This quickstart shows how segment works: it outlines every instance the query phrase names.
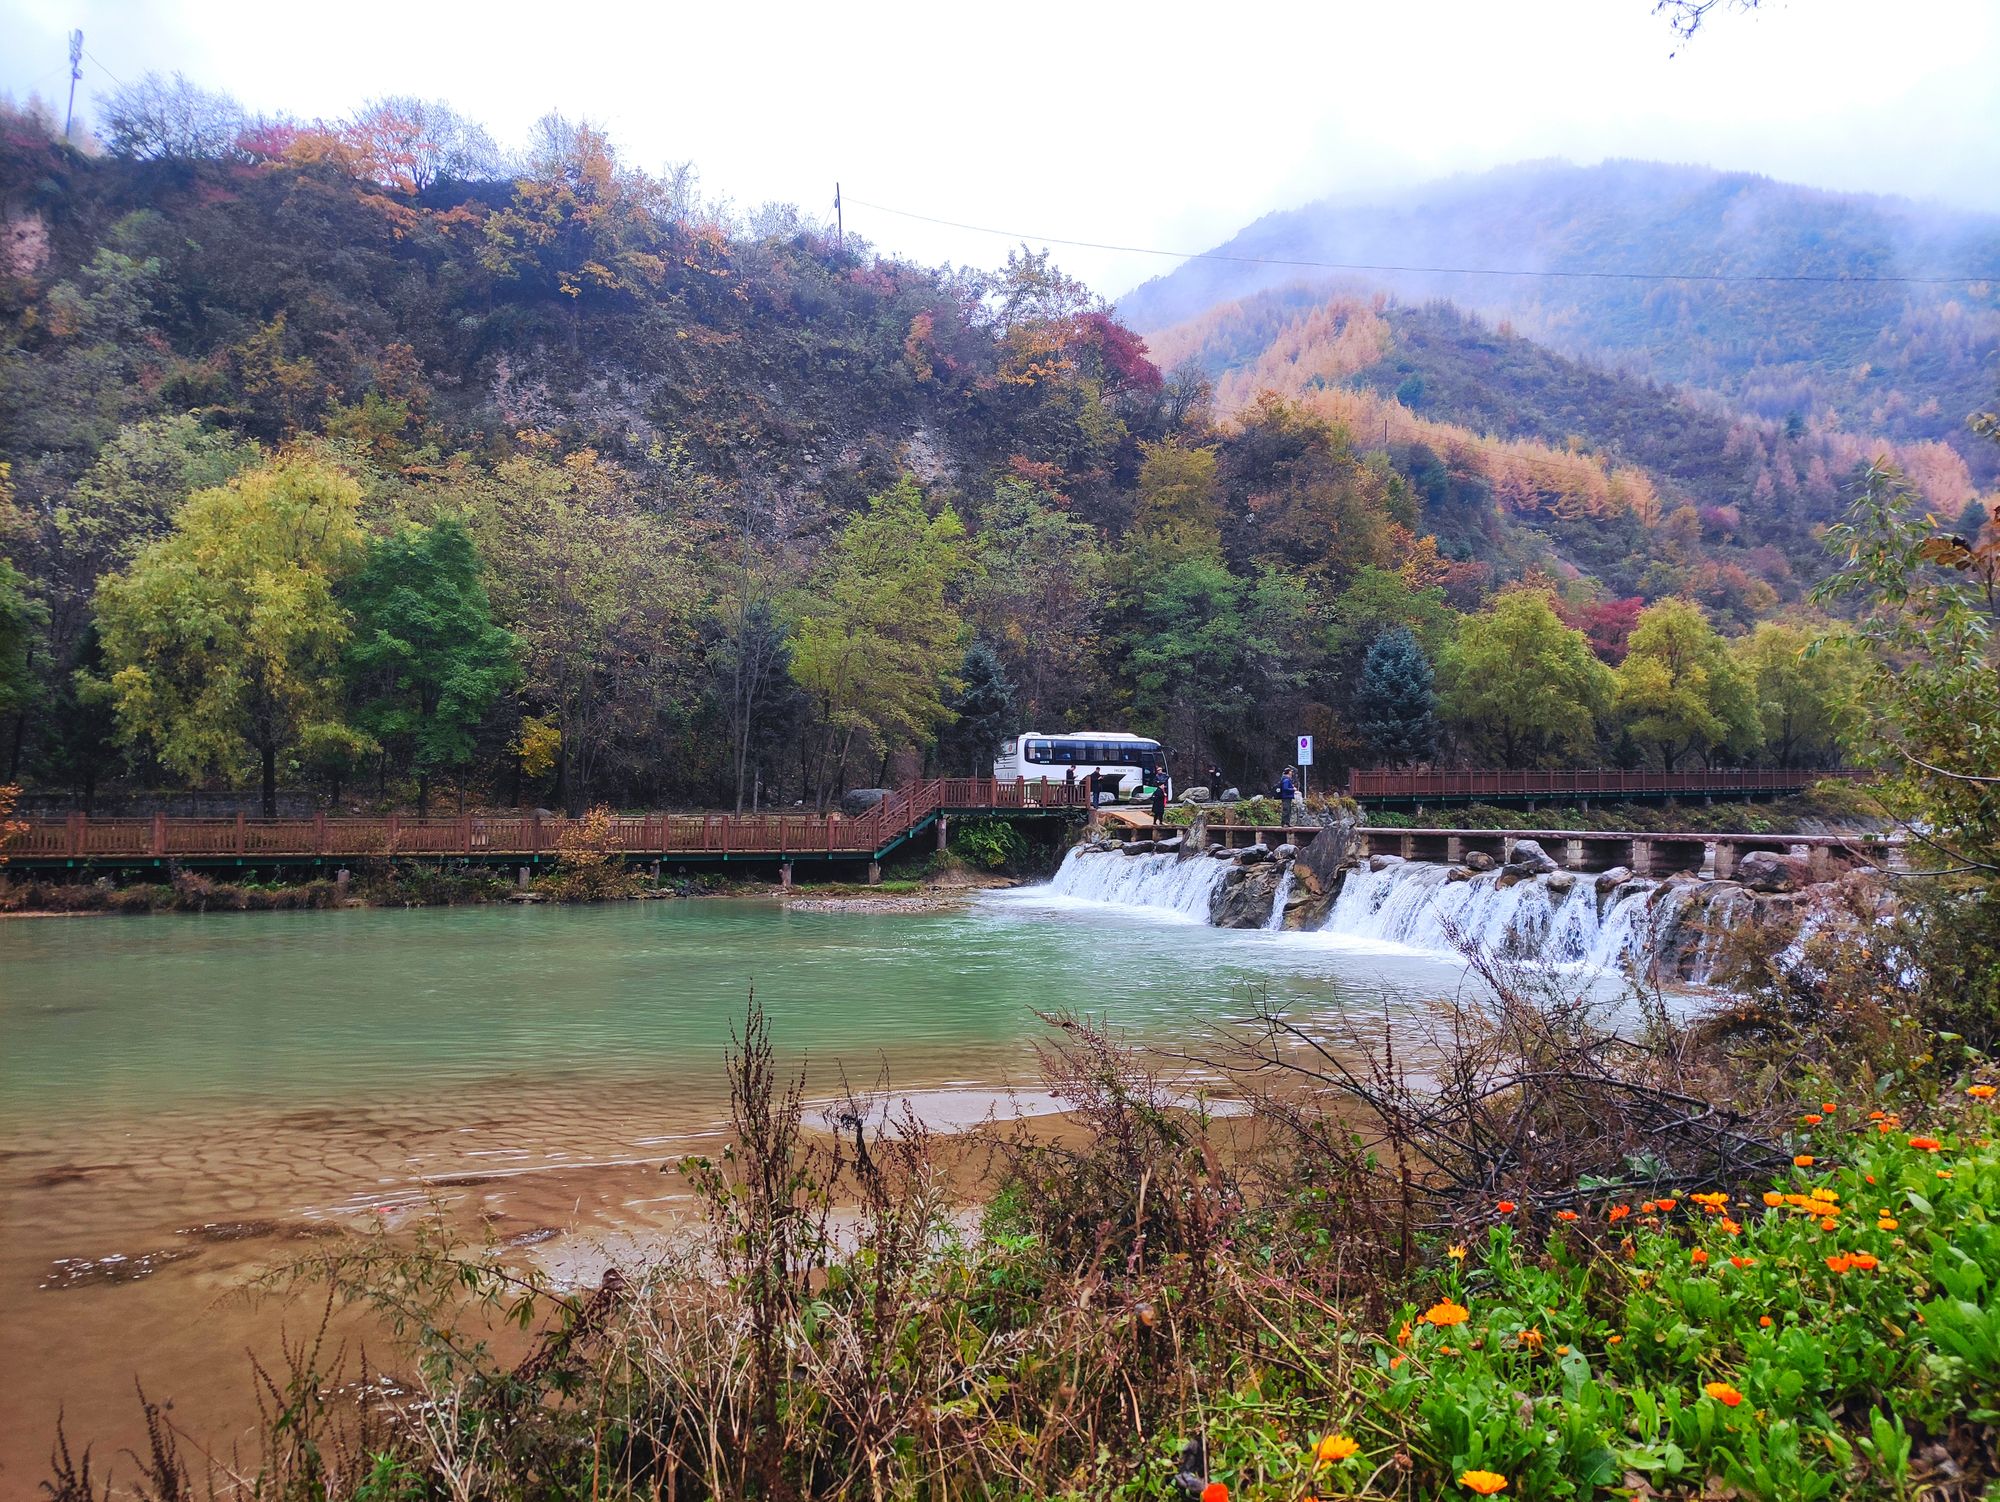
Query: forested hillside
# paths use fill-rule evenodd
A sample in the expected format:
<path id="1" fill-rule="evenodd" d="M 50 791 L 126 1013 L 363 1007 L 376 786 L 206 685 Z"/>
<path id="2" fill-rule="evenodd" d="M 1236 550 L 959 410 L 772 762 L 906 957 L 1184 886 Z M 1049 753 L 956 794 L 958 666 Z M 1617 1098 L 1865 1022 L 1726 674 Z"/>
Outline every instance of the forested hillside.
<path id="1" fill-rule="evenodd" d="M 1609 360 L 1656 379 L 1721 393 L 1747 414 L 1782 421 L 1819 421 L 1899 440 L 1932 439 L 1958 447 L 1991 483 L 1997 461 L 1969 438 L 1962 419 L 1989 394 L 2000 337 L 2000 219 L 1890 199 L 1821 192 L 1750 175 L 1623 160 L 1585 168 L 1542 162 L 1416 186 L 1399 195 L 1326 201 L 1268 215 L 1216 248 L 1226 256 L 1351 264 L 1594 273 L 1590 276 L 1401 274 L 1380 270 L 1342 274 L 1336 287 L 1386 289 L 1408 304 L 1439 297 L 1510 322 L 1520 332 L 1562 350 Z M 1148 334 L 1197 317 L 1214 307 L 1309 274 L 1296 267 L 1207 259 L 1188 262 L 1119 299 L 1119 316 Z M 1846 284 L 1784 279 L 1860 277 L 1987 279 Z M 1703 281 L 1650 279 L 1672 272 L 1778 280 Z"/>
<path id="2" fill-rule="evenodd" d="M 0 119 L 1 298 L 0 777 L 89 798 L 100 785 L 294 788 L 339 803 L 826 800 L 916 765 L 977 771 L 1007 732 L 1092 724 L 1157 732 L 1177 759 L 1255 786 L 1276 772 L 1295 733 L 1319 734 L 1332 769 L 1363 761 L 1833 760 L 1855 673 L 1843 649 L 1798 656 L 1824 624 L 1799 613 L 1818 560 L 1816 533 L 1871 450 L 1820 418 L 1754 422 L 1567 359 L 1444 309 L 1272 293 L 1146 343 L 1043 257 L 1018 252 L 995 274 L 934 271 L 838 240 L 779 206 L 740 219 L 703 202 L 690 171 L 639 172 L 595 129 L 554 117 L 505 165 L 477 127 L 436 103 L 385 100 L 339 122 L 250 121 L 221 97 L 152 79 L 112 100 L 104 152 L 81 152 L 24 112 Z M 1954 451 L 1913 440 L 1896 451 L 1930 498 L 1970 499 L 1974 481 Z"/>

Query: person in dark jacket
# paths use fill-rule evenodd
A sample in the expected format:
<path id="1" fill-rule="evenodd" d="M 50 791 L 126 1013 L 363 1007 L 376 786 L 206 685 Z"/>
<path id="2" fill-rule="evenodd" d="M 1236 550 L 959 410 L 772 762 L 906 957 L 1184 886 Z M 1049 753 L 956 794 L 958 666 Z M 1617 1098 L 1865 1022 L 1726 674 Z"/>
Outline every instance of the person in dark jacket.
<path id="1" fill-rule="evenodd" d="M 1152 818 L 1157 826 L 1165 823 L 1167 794 L 1163 778 L 1153 786 L 1151 797 L 1151 806 Z"/>
<path id="2" fill-rule="evenodd" d="M 1276 789 L 1281 805 L 1281 824 L 1287 827 L 1291 825 L 1293 804 L 1297 796 L 1297 785 L 1295 781 L 1295 769 L 1289 766 L 1284 771 Z"/>

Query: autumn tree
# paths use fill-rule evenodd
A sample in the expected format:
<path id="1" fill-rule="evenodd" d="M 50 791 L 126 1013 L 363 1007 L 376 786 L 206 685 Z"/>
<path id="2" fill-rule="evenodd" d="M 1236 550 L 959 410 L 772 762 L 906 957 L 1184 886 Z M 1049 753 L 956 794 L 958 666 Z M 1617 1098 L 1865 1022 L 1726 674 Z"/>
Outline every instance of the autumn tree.
<path id="1" fill-rule="evenodd" d="M 225 486 L 200 491 L 188 499 L 167 536 L 143 549 L 124 572 L 108 576 L 98 592 L 97 611 L 106 671 L 101 690 L 111 696 L 123 740 L 150 748 L 164 766 L 190 779 L 260 777 L 264 815 L 275 816 L 279 760 L 360 742 L 341 714 L 341 656 L 350 628 L 334 585 L 360 556 L 359 486 L 344 473 L 308 456 L 289 456 L 246 472 Z"/>
<path id="2" fill-rule="evenodd" d="M 355 722 L 389 754 L 408 766 L 418 781 L 418 815 L 427 813 L 431 781 L 440 774 L 462 773 L 473 758 L 480 723 L 517 678 L 514 638 L 494 623 L 477 553 L 462 522 L 446 517 L 430 526 L 407 526 L 374 542 L 341 593 L 355 620 L 346 656 L 355 686 Z"/>
<path id="3" fill-rule="evenodd" d="M 686 525 L 651 508 L 632 474 L 587 449 L 553 460 L 538 439 L 532 451 L 504 459 L 491 473 L 461 468 L 437 488 L 436 507 L 461 514 L 491 572 L 493 616 L 518 639 L 522 695 L 531 714 L 552 716 L 558 735 L 554 770 L 558 800 L 573 815 L 590 806 L 607 771 L 621 774 L 627 786 L 645 789 L 660 775 L 660 746 L 680 727 L 697 695 L 703 594 Z"/>
<path id="4" fill-rule="evenodd" d="M 169 78 L 149 72 L 137 84 L 121 86 L 100 98 L 99 131 L 111 155 L 142 160 L 216 159 L 231 155 L 248 119 L 240 104 L 228 95 L 199 88 L 178 71 Z"/>
<path id="5" fill-rule="evenodd" d="M 1128 546 L 1150 567 L 1166 566 L 1193 558 L 1221 557 L 1221 512 L 1217 497 L 1217 457 L 1214 448 L 1190 447 L 1170 438 L 1156 444 L 1141 444 L 1144 460 L 1139 472 L 1137 505 L 1128 537 Z"/>
<path id="6" fill-rule="evenodd" d="M 930 745 L 951 714 L 946 697 L 959 691 L 962 620 L 951 599 L 969 561 L 963 526 L 949 505 L 931 514 L 915 481 L 907 476 L 869 499 L 866 509 L 846 523 L 813 585 L 800 599 L 791 668 L 794 678 L 813 700 L 818 724 L 811 760 L 811 781 L 821 808 L 843 787 L 855 753 L 866 750 L 885 756 L 900 747 Z"/>
<path id="7" fill-rule="evenodd" d="M 1503 592 L 1485 610 L 1465 618 L 1441 663 L 1445 714 L 1469 745 L 1497 754 L 1507 768 L 1528 767 L 1588 755 L 1595 744 L 1598 722 L 1610 711 L 1613 683 L 1611 671 L 1595 658 L 1583 634 L 1562 624 L 1548 592 L 1522 588 Z"/>
<path id="8" fill-rule="evenodd" d="M 1762 731 L 1753 685 L 1699 606 L 1686 599 L 1670 598 L 1656 602 L 1641 613 L 1629 637 L 1626 655 L 1616 670 L 1614 709 L 1635 741 L 1655 748 L 1666 771 L 1673 771 L 1684 756 L 1695 753 L 1708 762 L 1717 752 L 1746 753 L 1758 746 Z"/>

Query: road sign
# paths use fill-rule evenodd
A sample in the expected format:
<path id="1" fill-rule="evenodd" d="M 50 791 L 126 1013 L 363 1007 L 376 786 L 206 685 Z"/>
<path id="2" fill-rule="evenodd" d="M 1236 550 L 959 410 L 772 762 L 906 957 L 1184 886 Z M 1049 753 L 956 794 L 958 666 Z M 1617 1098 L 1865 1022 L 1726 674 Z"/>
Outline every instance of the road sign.
<path id="1" fill-rule="evenodd" d="M 1314 755 L 1314 744 L 1312 735 L 1302 735 L 1297 738 L 1297 753 L 1296 764 L 1301 767 L 1313 765 Z"/>

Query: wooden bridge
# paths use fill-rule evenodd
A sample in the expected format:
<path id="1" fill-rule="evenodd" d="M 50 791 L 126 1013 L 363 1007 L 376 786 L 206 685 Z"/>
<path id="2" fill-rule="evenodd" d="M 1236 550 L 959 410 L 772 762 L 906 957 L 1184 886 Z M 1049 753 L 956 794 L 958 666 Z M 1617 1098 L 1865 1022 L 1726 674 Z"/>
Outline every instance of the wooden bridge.
<path id="1" fill-rule="evenodd" d="M 1567 770 L 1350 770 L 1345 792 L 1364 806 L 1534 803 L 1554 800 L 1635 802 L 1677 798 L 1744 799 L 1796 794 L 1827 778 L 1850 779 L 1865 775 L 1850 770 L 1816 771 L 1789 769 L 1710 769 L 1670 772 L 1643 770 L 1575 769 Z"/>
<path id="2" fill-rule="evenodd" d="M 452 859 L 533 867 L 558 859 L 566 844 L 585 838 L 581 820 L 530 814 L 466 814 L 443 818 L 319 816 L 293 819 L 168 817 L 95 819 L 76 813 L 62 819 L 28 820 L 0 849 L 10 866 L 38 868 L 147 868 L 172 864 L 211 866 L 329 866 L 383 859 Z M 1085 811 L 1081 785 L 1062 780 L 927 779 L 891 792 L 864 814 L 652 814 L 615 816 L 588 848 L 632 860 L 678 865 L 754 861 L 778 864 L 787 876 L 795 860 L 869 862 L 871 878 L 879 874 L 879 860 L 929 828 L 942 849 L 952 816 L 1065 817 Z"/>

